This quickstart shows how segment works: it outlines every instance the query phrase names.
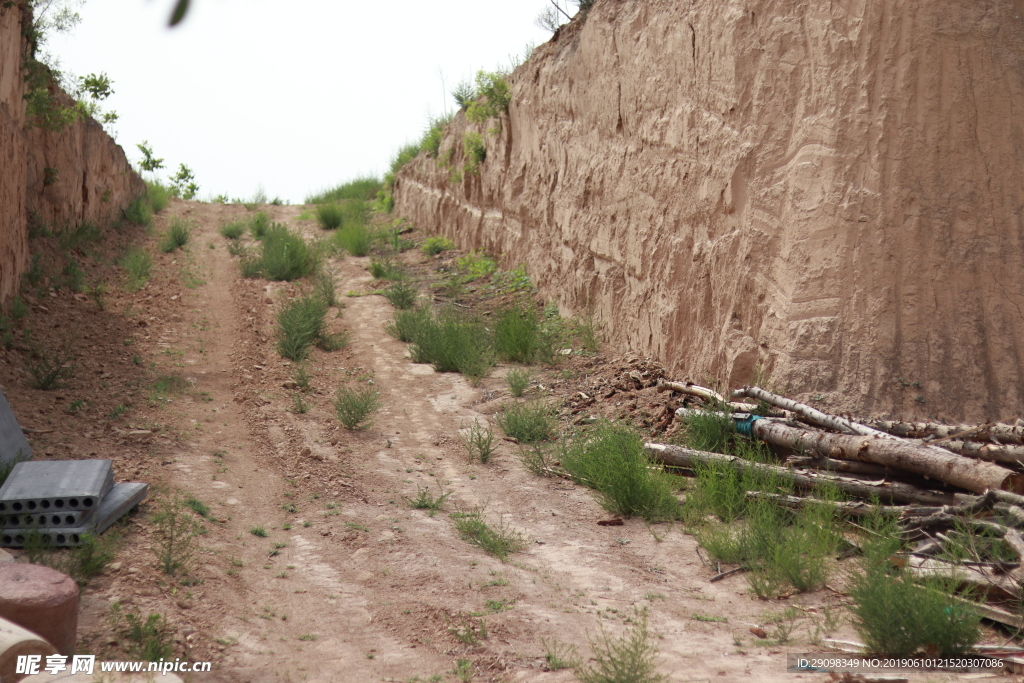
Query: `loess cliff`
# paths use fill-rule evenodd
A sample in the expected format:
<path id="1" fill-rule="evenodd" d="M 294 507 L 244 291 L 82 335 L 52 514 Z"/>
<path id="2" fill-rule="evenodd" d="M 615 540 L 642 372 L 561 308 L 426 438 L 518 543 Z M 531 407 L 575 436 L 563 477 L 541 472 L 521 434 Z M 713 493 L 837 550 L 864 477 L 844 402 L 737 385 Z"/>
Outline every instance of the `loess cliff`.
<path id="1" fill-rule="evenodd" d="M 588 17 L 564 27 L 511 76 L 514 97 L 507 116 L 474 126 L 460 113 L 449 128 L 441 149 L 461 165 L 463 134 L 476 130 L 488 143 L 480 173 L 453 182 L 443 165 L 422 155 L 400 172 L 395 190 L 396 212 L 459 243 L 504 255 L 508 266 L 524 263 L 543 294 L 569 313 L 592 309 L 615 349 L 657 357 L 682 378 L 737 387 L 747 382 L 759 362 L 770 372 L 775 387 L 820 406 L 863 413 L 981 420 L 1020 416 L 1024 410 L 1024 60 L 1024 3 L 1020 0 L 838 0 L 828 3 L 786 0 L 597 0 Z"/>
<path id="2" fill-rule="evenodd" d="M 144 183 L 131 168 L 123 151 L 96 121 L 84 116 L 58 132 L 33 126 L 26 113 L 24 63 L 30 49 L 22 27 L 31 24 L 31 16 L 23 1 L 0 7 L 0 302 L 4 302 L 17 292 L 21 276 L 30 261 L 28 227 L 31 221 L 56 231 L 89 222 L 104 226 L 117 219 L 127 204 L 145 190 Z M 63 106 L 70 106 L 73 100 L 54 86 L 54 95 Z"/>

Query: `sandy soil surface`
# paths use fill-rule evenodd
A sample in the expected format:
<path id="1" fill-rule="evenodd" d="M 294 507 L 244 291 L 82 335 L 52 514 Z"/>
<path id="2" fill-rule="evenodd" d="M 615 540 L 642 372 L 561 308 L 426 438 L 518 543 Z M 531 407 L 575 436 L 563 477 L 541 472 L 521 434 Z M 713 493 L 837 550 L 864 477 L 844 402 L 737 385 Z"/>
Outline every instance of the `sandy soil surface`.
<path id="1" fill-rule="evenodd" d="M 573 681 L 573 670 L 549 671 L 544 656 L 555 641 L 573 647 L 585 661 L 602 632 L 617 636 L 645 609 L 664 673 L 673 681 L 819 681 L 826 676 L 786 674 L 786 653 L 822 651 L 810 643 L 827 605 L 839 605 L 844 597 L 830 589 L 765 603 L 750 595 L 742 574 L 710 584 L 717 569 L 703 562 L 694 540 L 678 525 L 597 525 L 609 517 L 586 490 L 564 480 L 533 477 L 519 461 L 513 444 L 504 441 L 490 464 L 470 463 L 457 435 L 473 419 L 490 420 L 508 395 L 500 366 L 476 388 L 457 374 L 440 374 L 408 360 L 406 346 L 382 332 L 393 311 L 383 296 L 343 296 L 373 289 L 366 258 L 333 258 L 342 305 L 327 316 L 333 331 L 347 330 L 351 344 L 335 352 L 313 351 L 307 413 L 293 413 L 292 365 L 274 349 L 275 313 L 301 285 L 241 279 L 217 227 L 246 213 L 244 207 L 175 202 L 157 221 L 158 234 L 173 214 L 190 218 L 196 225 L 187 251 L 159 255 L 152 236 L 113 235 L 100 251 L 113 253 L 135 238 L 154 254 L 156 269 L 147 287 L 135 294 L 113 286 L 100 310 L 95 299 L 65 290 L 29 298 L 29 324 L 39 339 L 56 339 L 73 325 L 80 351 L 77 376 L 64 388 L 46 392 L 28 389 L 19 363 L 25 348 L 1 352 L 0 381 L 23 426 L 51 432 L 32 434 L 37 458 L 113 457 L 118 480 L 149 481 L 157 490 L 124 527 L 125 540 L 116 562 L 84 589 L 80 623 L 80 650 L 116 658 L 122 650 L 107 621 L 111 606 L 165 616 L 174 628 L 178 655 L 214 662 L 214 672 L 190 680 L 237 682 L 456 681 L 459 659 L 477 681 Z M 661 370 L 647 360 L 574 355 L 558 368 L 538 370 L 532 393 L 551 395 L 566 421 L 626 412 L 656 428 L 673 405 L 652 387 Z M 212 508 L 189 581 L 160 573 L 152 548 L 150 515 L 160 499 L 190 495 Z M 481 506 L 490 524 L 504 523 L 522 534 L 529 546 L 502 562 L 459 538 L 449 513 Z M 345 431 L 333 415 L 332 399 L 337 386 L 373 380 L 385 403 L 369 430 Z M 451 491 L 445 510 L 433 516 L 406 505 L 420 487 L 437 490 Z M 795 629 L 785 645 L 755 637 L 752 628 L 778 635 L 771 616 L 796 605 Z M 154 397 L 154 380 L 177 372 L 189 382 L 185 392 Z M 270 216 L 314 235 L 314 223 L 296 220 L 301 207 L 267 207 Z M 118 282 L 109 255 L 90 274 Z M 428 257 L 415 249 L 402 255 L 409 264 L 426 264 Z M 852 638 L 853 630 L 845 623 L 833 637 Z M 955 680 L 948 673 L 913 680 Z M 266 538 L 250 532 L 263 526 Z"/>

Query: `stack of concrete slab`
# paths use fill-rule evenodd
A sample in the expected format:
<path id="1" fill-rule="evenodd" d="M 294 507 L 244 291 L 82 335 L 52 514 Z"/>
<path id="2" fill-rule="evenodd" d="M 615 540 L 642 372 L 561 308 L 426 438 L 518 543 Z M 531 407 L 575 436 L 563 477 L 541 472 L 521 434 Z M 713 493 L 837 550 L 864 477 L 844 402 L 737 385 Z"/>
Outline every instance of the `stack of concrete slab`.
<path id="1" fill-rule="evenodd" d="M 22 547 L 29 535 L 38 534 L 42 542 L 58 546 L 77 546 L 83 534 L 100 534 L 147 496 L 148 483 L 114 483 L 112 460 L 75 460 L 70 461 L 30 461 L 17 463 L 0 490 L 0 547 Z"/>

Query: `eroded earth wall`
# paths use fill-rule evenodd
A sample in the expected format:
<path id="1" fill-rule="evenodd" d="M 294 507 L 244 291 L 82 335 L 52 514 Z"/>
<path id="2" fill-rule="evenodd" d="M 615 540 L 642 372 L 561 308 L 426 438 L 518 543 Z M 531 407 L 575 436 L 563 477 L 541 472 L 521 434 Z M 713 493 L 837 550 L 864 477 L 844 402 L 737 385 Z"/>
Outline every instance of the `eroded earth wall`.
<path id="1" fill-rule="evenodd" d="M 452 169 L 462 165 L 462 137 L 468 129 L 484 134 L 488 152 L 479 174 L 457 178 L 437 160 L 421 156 L 402 171 L 396 185 L 396 213 L 451 237 L 462 247 L 481 247 L 513 264 L 524 263 L 544 294 L 570 313 L 592 309 L 617 348 L 657 357 L 682 378 L 741 386 L 760 362 L 770 371 L 775 387 L 822 407 L 871 414 L 977 419 L 1021 415 L 1024 407 L 1024 6 L 1022 0 L 837 0 L 829 3 L 789 0 L 597 0 L 586 21 L 567 25 L 512 75 L 514 97 L 507 117 L 474 126 L 458 114 L 440 150 L 454 149 Z"/>
<path id="2" fill-rule="evenodd" d="M 58 231 L 89 222 L 105 226 L 118 219 L 125 206 L 145 190 L 144 183 L 131 168 L 123 151 L 96 121 L 84 116 L 60 131 L 46 130 L 32 124 L 26 113 L 23 61 L 29 49 L 21 28 L 32 19 L 23 1 L 0 8 L 0 303 L 17 293 L 21 275 L 30 261 L 28 230 L 29 221 L 35 221 L 51 230 Z M 55 91 L 61 106 L 71 106 L 74 102 L 64 93 Z"/>

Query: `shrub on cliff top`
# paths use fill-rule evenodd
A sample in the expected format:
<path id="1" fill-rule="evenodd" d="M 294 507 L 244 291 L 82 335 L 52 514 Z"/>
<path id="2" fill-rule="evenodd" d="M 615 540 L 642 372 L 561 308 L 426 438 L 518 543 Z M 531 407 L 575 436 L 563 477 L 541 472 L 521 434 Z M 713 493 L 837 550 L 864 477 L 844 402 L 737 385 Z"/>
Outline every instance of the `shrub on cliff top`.
<path id="1" fill-rule="evenodd" d="M 476 77 L 477 94 L 478 99 L 470 104 L 466 113 L 467 118 L 473 123 L 481 123 L 490 118 L 497 117 L 507 112 L 511 99 L 511 90 L 504 73 L 479 71 Z"/>

